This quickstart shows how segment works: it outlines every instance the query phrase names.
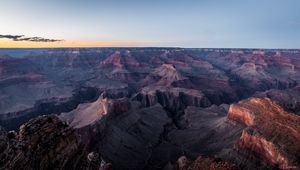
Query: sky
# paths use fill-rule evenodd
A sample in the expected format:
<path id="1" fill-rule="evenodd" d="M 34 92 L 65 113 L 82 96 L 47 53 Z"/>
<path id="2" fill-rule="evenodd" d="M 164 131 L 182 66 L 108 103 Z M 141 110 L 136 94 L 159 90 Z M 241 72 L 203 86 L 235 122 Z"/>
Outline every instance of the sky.
<path id="1" fill-rule="evenodd" d="M 300 0 L 0 0 L 0 48 L 17 47 L 114 47 L 122 46 L 127 47 L 179 47 L 202 48 L 300 48 L 300 14 L 299 10 Z M 23 36 L 19 38 L 6 38 L 9 36 Z"/>

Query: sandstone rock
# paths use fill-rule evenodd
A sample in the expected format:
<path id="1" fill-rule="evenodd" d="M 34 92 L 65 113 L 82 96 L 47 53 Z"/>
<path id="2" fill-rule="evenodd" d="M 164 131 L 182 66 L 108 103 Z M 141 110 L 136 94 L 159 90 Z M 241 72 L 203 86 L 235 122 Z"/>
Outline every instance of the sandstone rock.
<path id="1" fill-rule="evenodd" d="M 285 111 L 281 106 L 267 98 L 253 98 L 231 105 L 228 114 L 228 118 L 244 124 L 248 127 L 243 132 L 237 144 L 237 150 L 248 155 L 255 155 L 259 158 L 252 157 L 252 159 L 257 159 L 261 158 L 267 165 L 278 166 L 283 169 L 290 167 L 295 167 L 299 168 L 300 146 L 298 141 L 300 141 L 300 117 L 292 113 Z"/>
<path id="2" fill-rule="evenodd" d="M 114 99 L 103 98 L 103 96 L 100 96 L 97 101 L 90 103 L 80 104 L 76 109 L 71 111 L 67 113 L 63 113 L 59 116 L 62 120 L 67 122 L 71 127 L 77 128 L 81 128 L 89 125 L 100 119 L 105 115 L 110 114 L 118 115 L 126 112 L 130 110 L 131 105 L 127 98 L 119 99 L 112 100 Z"/>
<path id="3" fill-rule="evenodd" d="M 278 165 L 283 169 L 284 169 L 290 166 L 288 160 L 279 152 L 278 151 L 277 147 L 270 141 L 268 141 L 263 137 L 256 134 L 253 134 L 252 130 L 247 129 L 249 130 L 244 130 L 240 139 L 238 142 L 238 149 L 243 150 L 245 150 L 256 153 L 260 157 L 264 159 L 269 161 L 269 163 L 277 166 Z"/>

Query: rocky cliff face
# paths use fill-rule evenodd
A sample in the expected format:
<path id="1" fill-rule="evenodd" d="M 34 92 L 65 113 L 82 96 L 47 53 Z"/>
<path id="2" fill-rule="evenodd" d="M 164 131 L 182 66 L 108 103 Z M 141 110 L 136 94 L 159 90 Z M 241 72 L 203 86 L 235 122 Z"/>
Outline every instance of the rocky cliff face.
<path id="1" fill-rule="evenodd" d="M 20 131 L 18 136 L 2 132 L 1 136 L 4 140 L 1 147 L 2 148 L 1 157 L 1 167 L 5 169 L 51 169 L 55 168 L 59 169 L 66 168 L 74 168 L 79 162 L 74 161 L 77 159 L 71 159 L 74 157 L 80 158 L 82 156 L 79 152 L 79 142 L 73 130 L 66 125 L 59 121 L 58 117 L 52 116 L 45 116 L 32 120 L 20 127 Z"/>
<path id="2" fill-rule="evenodd" d="M 279 152 L 278 153 L 278 148 L 270 141 L 266 140 L 264 137 L 253 133 L 251 129 L 247 129 L 249 130 L 244 130 L 240 139 L 237 145 L 239 150 L 249 153 L 253 152 L 254 154 L 267 161 L 268 161 L 268 165 L 269 163 L 275 167 L 279 167 L 283 169 L 297 165 L 293 164 L 292 166 L 288 159 Z"/>
<path id="3" fill-rule="evenodd" d="M 283 169 L 290 167 L 294 167 L 299 168 L 299 157 L 300 145 L 298 144 L 300 140 L 300 117 L 292 113 L 287 112 L 275 102 L 268 99 L 251 98 L 251 99 L 230 106 L 228 118 L 232 120 L 236 120 L 241 123 L 245 124 L 247 127 L 243 132 L 237 144 L 237 150 L 248 155 L 256 155 L 258 159 L 264 159 L 265 163 L 273 166 L 277 166 Z"/>
<path id="4" fill-rule="evenodd" d="M 254 124 L 255 115 L 254 114 L 252 110 L 248 110 L 247 108 L 240 107 L 236 105 L 231 105 L 229 109 L 228 118 L 232 120 L 237 121 L 248 126 L 250 126 Z"/>
<path id="5" fill-rule="evenodd" d="M 156 89 L 154 89 L 150 87 L 151 88 L 145 88 L 139 93 L 134 97 L 134 100 L 140 101 L 144 107 L 155 105 L 157 103 L 159 103 L 164 107 L 173 112 L 184 109 L 188 106 L 193 106 L 206 107 L 211 105 L 211 103 L 205 96 L 201 91 L 191 89 L 177 88 L 167 88 L 163 87 Z"/>
<path id="6" fill-rule="evenodd" d="M 106 98 L 101 95 L 95 102 L 89 103 L 81 104 L 75 109 L 70 112 L 65 113 L 61 113 L 59 117 L 64 121 L 66 121 L 71 127 L 78 128 L 82 128 L 86 126 L 90 125 L 101 119 L 104 116 L 108 114 L 111 116 L 118 115 L 125 112 L 129 111 L 131 107 L 131 103 L 125 98 L 118 99 L 114 100 Z"/>
<path id="7" fill-rule="evenodd" d="M 28 122 L 20 127 L 19 135 L 15 132 L 7 132 L 1 128 L 0 131 L 0 137 L 1 141 L 0 146 L 1 151 L 0 156 L 1 159 L 0 164 L 0 169 L 75 169 L 97 169 L 101 168 L 104 170 L 110 170 L 112 165 L 103 161 L 98 153 L 92 152 L 88 153 L 84 148 L 84 143 L 82 143 L 80 137 L 76 134 L 75 130 L 59 120 L 57 116 L 51 116 L 41 116 Z"/>

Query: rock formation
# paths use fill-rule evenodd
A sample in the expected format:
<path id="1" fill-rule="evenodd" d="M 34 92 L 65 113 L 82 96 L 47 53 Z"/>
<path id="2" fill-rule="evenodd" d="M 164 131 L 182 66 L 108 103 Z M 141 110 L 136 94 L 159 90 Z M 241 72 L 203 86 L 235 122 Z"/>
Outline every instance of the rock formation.
<path id="1" fill-rule="evenodd" d="M 300 140 L 300 117 L 292 113 L 287 112 L 279 105 L 275 102 L 267 98 L 253 98 L 231 105 L 229 110 L 228 117 L 229 119 L 234 120 L 246 125 L 248 127 L 243 130 L 242 134 L 237 144 L 237 149 L 247 155 L 255 155 L 254 159 L 263 159 L 265 163 L 283 169 L 290 167 L 294 167 L 299 168 L 300 148 L 299 142 Z"/>
<path id="2" fill-rule="evenodd" d="M 111 100 L 102 96 L 100 96 L 95 102 L 89 103 L 81 104 L 75 109 L 70 112 L 66 113 L 61 113 L 59 117 L 64 121 L 65 121 L 72 127 L 77 128 L 81 128 L 90 125 L 103 117 L 104 115 L 109 114 L 113 114 L 117 115 L 127 111 L 130 110 L 131 105 L 130 105 L 129 101 L 125 99 L 121 99 Z"/>
<path id="3" fill-rule="evenodd" d="M 90 48 L 74 49 L 0 49 L 0 125 L 6 129 L 0 129 L 0 169 L 63 169 L 162 169 L 166 167 L 186 169 L 233 169 L 237 167 L 244 169 L 299 169 L 300 113 L 300 71 L 300 50 L 260 49 L 194 49 L 172 48 Z M 21 125 L 19 133 L 10 130 L 18 130 Z"/>
<path id="4" fill-rule="evenodd" d="M 73 130 L 66 125 L 61 122 L 56 116 L 42 116 L 28 122 L 20 127 L 19 136 L 10 136 L 5 132 L 1 131 L 1 138 L 3 139 L 1 145 L 2 151 L 0 155 L 1 157 L 1 163 L 0 167 L 4 169 L 56 169 L 69 168 L 74 169 L 79 162 L 82 156 L 80 153 L 79 142 Z M 78 160 L 75 159 L 76 156 Z"/>
<path id="5" fill-rule="evenodd" d="M 3 169 L 73 169 L 97 169 L 101 168 L 104 170 L 108 170 L 112 168 L 111 164 L 104 161 L 99 154 L 94 152 L 88 153 L 84 148 L 84 143 L 82 143 L 80 137 L 76 134 L 75 130 L 69 127 L 58 119 L 56 116 L 51 115 L 49 116 L 41 116 L 36 118 L 21 126 L 18 134 L 14 132 L 6 132 L 4 129 L 0 128 L 0 137 L 1 141 L 0 146 L 0 168 Z"/>
<path id="6" fill-rule="evenodd" d="M 140 101 L 141 102 L 143 106 L 151 106 L 157 103 L 159 103 L 164 107 L 170 110 L 175 112 L 176 111 L 185 109 L 188 106 L 193 106 L 206 107 L 210 105 L 211 105 L 211 103 L 205 96 L 201 91 L 191 89 L 179 88 L 167 88 L 165 87 L 157 88 L 146 87 L 148 88 L 143 88 L 143 90 L 134 97 L 134 100 Z"/>

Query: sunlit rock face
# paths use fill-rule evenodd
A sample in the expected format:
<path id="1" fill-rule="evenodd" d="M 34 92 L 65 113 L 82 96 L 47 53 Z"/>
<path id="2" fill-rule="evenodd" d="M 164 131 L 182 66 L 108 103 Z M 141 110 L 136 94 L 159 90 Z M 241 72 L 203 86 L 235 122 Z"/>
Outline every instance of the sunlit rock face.
<path id="1" fill-rule="evenodd" d="M 78 105 L 78 107 L 70 112 L 66 113 L 61 113 L 59 117 L 64 121 L 65 121 L 72 127 L 77 128 L 81 128 L 96 122 L 97 120 L 101 119 L 104 115 L 111 114 L 120 114 L 124 112 L 126 112 L 130 109 L 131 105 L 129 101 L 125 99 L 121 99 L 113 100 L 100 96 L 95 102 L 82 104 Z"/>
<path id="2" fill-rule="evenodd" d="M 10 50 L 0 49 L 0 125 L 6 129 L 0 129 L 0 169 L 11 169 L 23 167 L 27 169 L 128 169 L 179 169 L 279 169 L 299 168 L 299 150 L 300 78 L 300 50 L 228 49 L 192 49 L 170 48 L 86 48 L 84 49 L 38 49 L 31 52 L 18 50 L 18 57 L 14 57 Z"/>
<path id="3" fill-rule="evenodd" d="M 231 104 L 228 115 L 228 119 L 234 120 L 246 125 L 247 126 L 243 131 L 241 136 L 237 143 L 237 149 L 241 152 L 249 155 L 253 154 L 257 156 L 256 159 L 263 159 L 265 163 L 273 166 L 277 166 L 283 169 L 291 166 L 299 168 L 299 156 L 300 146 L 298 141 L 300 141 L 300 117 L 292 113 L 286 111 L 279 105 L 275 102 L 267 98 L 252 98 L 232 105 Z M 252 159 L 255 159 L 254 155 Z"/>

